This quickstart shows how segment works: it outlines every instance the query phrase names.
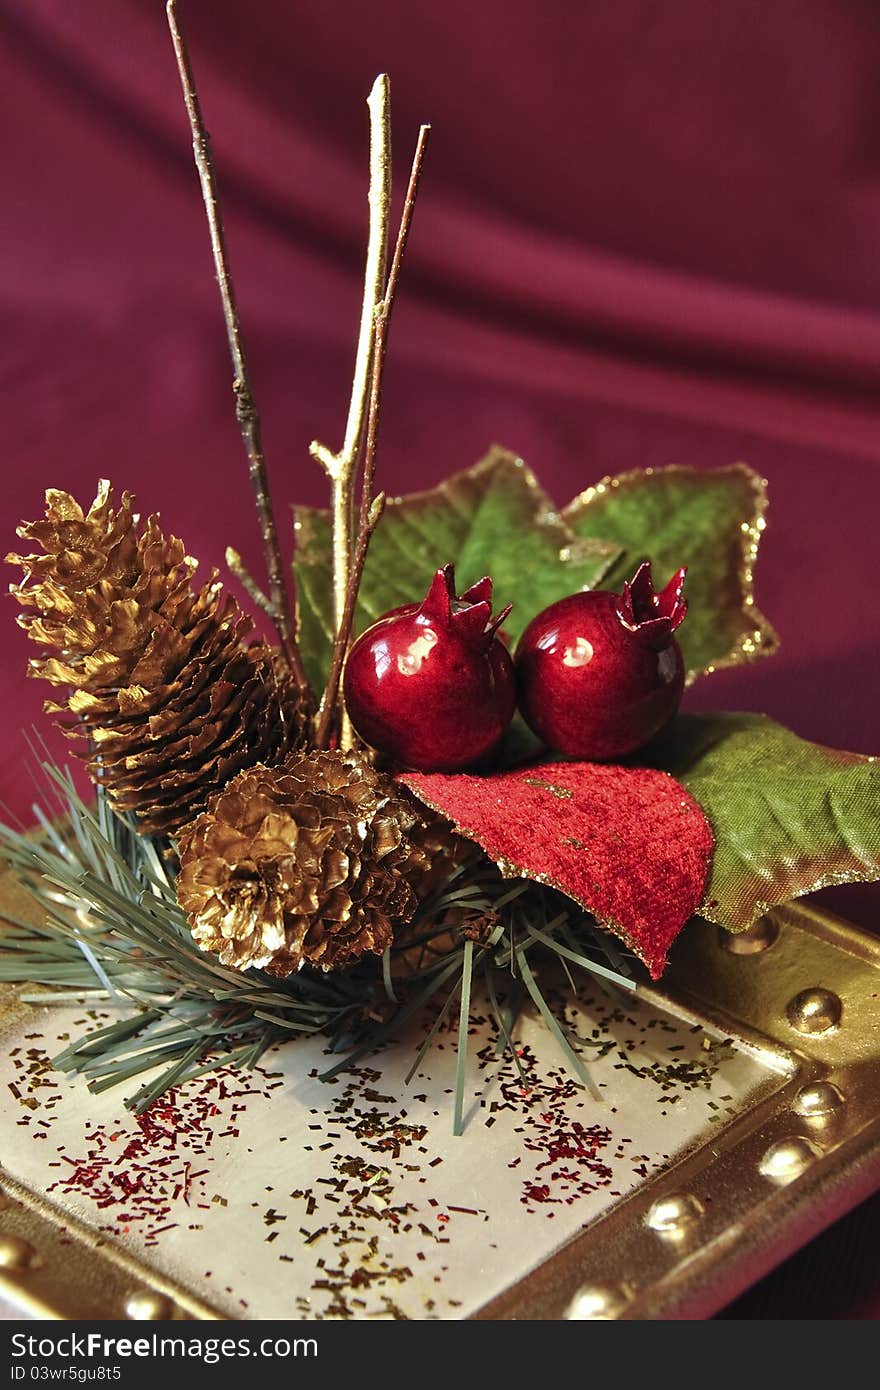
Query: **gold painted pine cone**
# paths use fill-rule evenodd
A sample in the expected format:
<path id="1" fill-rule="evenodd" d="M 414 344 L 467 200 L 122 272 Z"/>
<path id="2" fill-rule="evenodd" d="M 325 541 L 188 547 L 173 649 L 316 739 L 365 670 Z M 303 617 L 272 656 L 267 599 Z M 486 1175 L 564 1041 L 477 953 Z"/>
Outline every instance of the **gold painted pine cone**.
<path id="1" fill-rule="evenodd" d="M 356 753 L 318 750 L 293 755 L 276 768 L 255 767 L 239 775 L 181 837 L 178 895 L 197 944 L 234 968 L 258 967 L 283 978 L 307 963 L 327 971 L 346 966 L 367 952 L 381 954 L 390 943 L 395 927 L 410 920 L 420 900 L 413 886 L 428 870 L 428 853 L 409 836 L 421 825 L 416 808 L 400 790 Z"/>
<path id="2" fill-rule="evenodd" d="M 68 736 L 80 743 L 92 779 L 103 785 L 117 811 L 133 811 L 143 831 L 173 835 L 206 805 L 208 798 L 245 767 L 282 758 L 302 740 L 307 714 L 302 698 L 266 644 L 243 645 L 252 623 L 213 575 L 197 590 L 190 583 L 197 565 L 176 537 L 165 537 L 153 515 L 140 530 L 128 492 L 114 511 L 110 486 L 103 479 L 87 515 L 68 493 L 49 489 L 45 519 L 19 527 L 18 536 L 37 543 L 44 553 L 6 558 L 24 568 L 24 579 L 10 590 L 25 610 L 17 620 L 45 653 L 31 661 L 28 672 L 66 690 L 63 699 L 45 704 Z"/>

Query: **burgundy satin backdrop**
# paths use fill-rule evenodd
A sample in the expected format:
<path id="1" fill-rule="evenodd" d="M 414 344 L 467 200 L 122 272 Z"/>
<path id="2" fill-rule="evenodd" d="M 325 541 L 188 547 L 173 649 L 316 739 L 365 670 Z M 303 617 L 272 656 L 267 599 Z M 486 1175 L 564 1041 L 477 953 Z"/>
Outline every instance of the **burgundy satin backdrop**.
<path id="1" fill-rule="evenodd" d="M 312 437 L 339 444 L 350 379 L 365 231 L 366 91 L 381 67 L 392 72 L 398 189 L 403 185 L 419 119 L 436 126 L 393 331 L 380 462 L 382 486 L 393 492 L 424 486 L 477 459 L 496 439 L 522 454 L 561 502 L 604 473 L 675 461 L 708 468 L 744 458 L 771 480 L 771 520 L 757 574 L 759 599 L 784 641 L 775 660 L 719 675 L 690 694 L 689 705 L 767 710 L 809 737 L 861 751 L 878 751 L 877 517 L 880 510 L 880 103 L 880 8 L 838 0 L 570 3 L 299 0 L 181 0 L 219 168 L 232 255 L 279 512 L 294 498 L 320 502 L 324 485 L 306 450 Z M 232 542 L 256 569 L 260 560 L 203 217 L 161 3 L 153 0 L 0 0 L 3 440 L 0 509 L 5 550 L 19 518 L 37 516 L 47 484 L 90 498 L 101 474 L 131 489 L 210 566 Z M 865 1231 L 877 1233 L 877 1199 L 732 1309 L 733 1316 L 880 1315 L 880 1280 Z M 9 602 L 1 666 L 0 799 L 26 817 L 31 797 L 21 728 L 40 720 L 41 690 L 21 680 L 28 647 Z M 860 887 L 824 896 L 869 927 L 880 903 L 876 890 Z"/>

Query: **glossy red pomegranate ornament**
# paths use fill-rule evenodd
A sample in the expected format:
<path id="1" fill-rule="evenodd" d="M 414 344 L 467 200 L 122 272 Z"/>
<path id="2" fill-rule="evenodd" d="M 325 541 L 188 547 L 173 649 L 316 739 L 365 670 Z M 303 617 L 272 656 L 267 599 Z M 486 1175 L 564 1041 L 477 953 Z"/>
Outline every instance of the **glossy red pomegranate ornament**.
<path id="1" fill-rule="evenodd" d="M 495 634 L 510 611 L 510 605 L 493 619 L 491 611 L 492 579 L 486 576 L 457 598 L 453 564 L 436 572 L 424 602 L 392 610 L 367 629 L 352 646 L 345 668 L 344 695 L 350 718 L 361 739 L 403 767 L 420 771 L 452 772 L 471 767 L 491 755 L 508 727 L 516 706 L 515 678 L 511 656 Z"/>
<path id="2" fill-rule="evenodd" d="M 676 713 L 685 681 L 682 654 L 673 634 L 686 616 L 687 604 L 683 596 L 685 569 L 678 570 L 661 593 L 654 592 L 650 562 L 645 561 L 619 594 L 601 590 L 576 593 L 548 607 L 529 624 L 517 646 L 516 663 L 520 709 L 531 728 L 548 746 L 568 756 L 594 761 L 615 760 L 635 751 L 660 732 Z"/>

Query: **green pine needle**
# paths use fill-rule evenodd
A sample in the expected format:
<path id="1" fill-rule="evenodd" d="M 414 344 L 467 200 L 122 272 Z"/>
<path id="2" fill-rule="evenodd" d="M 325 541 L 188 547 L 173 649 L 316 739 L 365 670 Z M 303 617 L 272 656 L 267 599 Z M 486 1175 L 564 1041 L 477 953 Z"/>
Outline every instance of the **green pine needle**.
<path id="1" fill-rule="evenodd" d="M 586 1066 L 573 1048 L 564 1031 L 543 997 L 527 961 L 525 950 L 519 948 L 517 952 L 517 959 L 524 984 L 548 1027 L 561 1047 L 570 1067 L 589 1090 L 594 1099 L 602 1103 L 603 1099 Z"/>
<path id="2" fill-rule="evenodd" d="M 138 834 L 132 821 L 115 813 L 100 790 L 93 808 L 80 800 L 70 773 L 47 762 L 42 768 L 53 803 L 35 809 L 40 832 L 24 833 L 0 824 L 0 855 L 41 911 L 38 923 L 7 916 L 0 944 L 0 981 L 26 983 L 25 1001 L 126 1009 L 125 1015 L 74 1040 L 53 1060 L 58 1070 L 81 1074 L 94 1094 L 153 1072 L 125 1102 L 140 1114 L 170 1088 L 220 1066 L 254 1066 L 273 1044 L 323 1032 L 340 1059 L 323 1074 L 329 1079 L 394 1038 L 447 987 L 448 993 L 421 1041 L 406 1080 L 411 1080 L 458 998 L 459 1006 L 453 1133 L 463 1132 L 470 1005 L 475 981 L 483 978 L 499 1031 L 498 1048 L 509 1050 L 524 1085 L 527 1081 L 512 1037 L 525 988 L 565 1053 L 573 1072 L 599 1097 L 585 1067 L 541 994 L 526 956 L 536 948 L 626 990 L 636 988 L 621 952 L 575 905 L 527 880 L 508 881 L 488 859 L 478 856 L 460 865 L 421 905 L 404 938 L 377 960 L 369 957 L 350 970 L 325 974 L 305 970 L 283 982 L 255 970 L 236 972 L 197 948 L 177 900 L 171 846 Z M 499 1005 L 494 977 L 504 970 L 511 983 L 504 1009 Z M 490 925 L 477 943 L 463 929 L 482 918 Z M 406 952 L 407 976 L 393 972 L 394 956 Z"/>
<path id="3" fill-rule="evenodd" d="M 633 980 L 594 961 L 577 951 L 565 946 L 546 931 L 542 931 L 529 924 L 528 931 L 529 939 L 537 941 L 551 950 L 563 961 L 572 961 L 589 973 L 599 976 L 610 981 L 619 987 L 633 992 L 637 987 Z M 571 981 L 573 992 L 575 992 L 573 981 Z"/>
<path id="4" fill-rule="evenodd" d="M 433 1024 L 426 1034 L 421 1043 L 411 1066 L 404 1079 L 404 1084 L 409 1085 L 417 1071 L 430 1046 L 440 1029 L 453 1004 L 461 986 L 460 979 L 451 990 L 441 1008 L 438 1012 Z"/>
<path id="5" fill-rule="evenodd" d="M 528 1082 L 512 1033 L 521 1007 L 522 991 L 516 981 L 505 1013 L 501 1011 L 494 984 L 493 971 L 489 969 L 484 973 L 491 1006 L 498 1025 L 499 1035 L 496 1047 L 496 1055 L 500 1055 L 505 1050 L 509 1051 L 515 1065 L 521 1085 L 526 1089 Z"/>
<path id="6" fill-rule="evenodd" d="M 467 1044 L 472 978 L 474 944 L 472 940 L 466 940 L 464 945 L 462 974 L 460 991 L 461 995 L 457 1047 L 457 1063 L 454 1102 L 453 1135 L 457 1137 L 461 1135 L 463 1127 L 463 1111 L 465 1078 L 467 1059 Z"/>

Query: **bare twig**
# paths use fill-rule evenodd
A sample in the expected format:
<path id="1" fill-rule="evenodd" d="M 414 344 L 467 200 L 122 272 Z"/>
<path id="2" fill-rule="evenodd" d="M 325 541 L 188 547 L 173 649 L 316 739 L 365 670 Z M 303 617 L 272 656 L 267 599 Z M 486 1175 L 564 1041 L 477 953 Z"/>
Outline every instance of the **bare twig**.
<path id="1" fill-rule="evenodd" d="M 356 542 L 348 576 L 342 615 L 336 627 L 330 673 L 321 705 L 316 738 L 319 747 L 325 743 L 331 731 L 343 668 L 351 637 L 356 603 L 370 541 L 384 509 L 385 493 L 373 496 L 378 440 L 382 386 L 389 328 L 397 291 L 402 261 L 410 231 L 430 128 L 424 124 L 420 129 L 403 210 L 385 292 L 375 311 L 369 406 Z"/>
<path id="2" fill-rule="evenodd" d="M 305 690 L 308 684 L 294 635 L 291 601 L 285 579 L 262 445 L 260 420 L 252 391 L 218 199 L 214 166 L 186 43 L 178 22 L 175 0 L 168 0 L 166 11 L 192 134 L 194 155 L 206 211 L 214 260 L 234 372 L 233 385 L 236 414 L 248 459 L 250 476 L 258 513 L 271 595 L 270 613 L 277 630 L 284 655 L 298 685 Z"/>

